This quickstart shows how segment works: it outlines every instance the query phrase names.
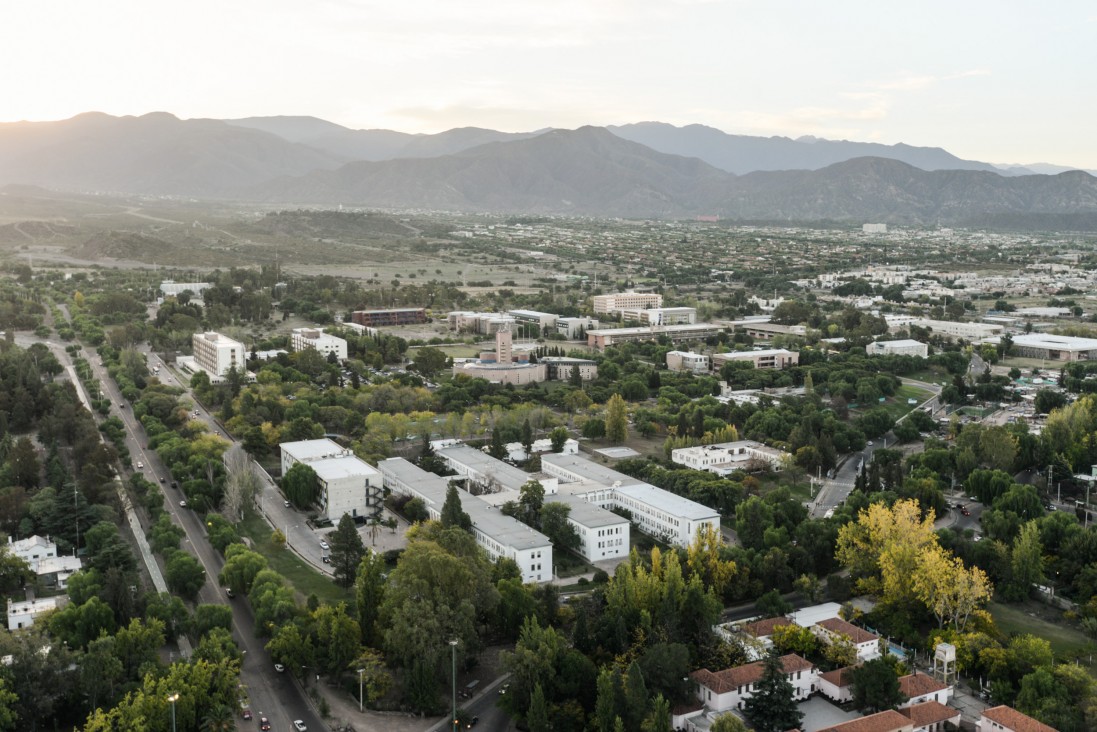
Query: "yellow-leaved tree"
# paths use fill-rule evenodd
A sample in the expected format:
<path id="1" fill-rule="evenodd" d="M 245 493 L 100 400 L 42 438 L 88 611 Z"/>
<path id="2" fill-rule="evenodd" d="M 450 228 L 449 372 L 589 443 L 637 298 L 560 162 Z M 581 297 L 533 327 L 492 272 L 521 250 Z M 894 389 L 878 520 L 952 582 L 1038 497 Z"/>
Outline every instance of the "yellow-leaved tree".
<path id="1" fill-rule="evenodd" d="M 992 586 L 985 572 L 977 567 L 966 568 L 962 561 L 940 547 L 936 546 L 923 551 L 917 569 L 912 578 L 912 585 L 917 596 L 936 617 L 941 628 L 947 622 L 962 632 L 971 614 L 989 599 L 992 593 Z"/>
<path id="2" fill-rule="evenodd" d="M 850 570 L 860 591 L 877 596 L 886 604 L 905 605 L 916 599 L 911 581 L 923 549 L 937 546 L 937 538 L 933 528 L 934 515 L 931 510 L 924 519 L 915 500 L 899 500 L 891 508 L 881 503 L 876 503 L 861 511 L 856 522 L 849 523 L 840 529 L 837 542 L 836 557 L 841 564 Z"/>

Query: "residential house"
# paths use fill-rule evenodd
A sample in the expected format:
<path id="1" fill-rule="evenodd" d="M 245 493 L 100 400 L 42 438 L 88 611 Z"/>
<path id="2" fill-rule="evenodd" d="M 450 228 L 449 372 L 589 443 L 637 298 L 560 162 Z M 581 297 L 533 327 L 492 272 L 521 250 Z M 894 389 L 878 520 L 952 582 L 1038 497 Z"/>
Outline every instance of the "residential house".
<path id="1" fill-rule="evenodd" d="M 1006 705 L 985 709 L 975 726 L 976 732 L 1059 732 L 1054 728 L 1045 724 Z"/>
<path id="2" fill-rule="evenodd" d="M 852 673 L 856 666 L 848 666 L 819 674 L 819 689 L 822 694 L 832 701 L 840 704 L 852 701 Z"/>
<path id="3" fill-rule="evenodd" d="M 753 695 L 764 671 L 764 660 L 713 672 L 704 668 L 692 673 L 690 677 L 697 685 L 697 698 L 712 711 L 721 712 L 733 709 L 741 709 L 746 699 Z M 794 688 L 794 698 L 799 701 L 807 698 L 817 689 L 818 671 L 811 662 L 796 654 L 788 654 L 780 657 L 784 674 Z"/>
<path id="4" fill-rule="evenodd" d="M 832 644 L 843 638 L 847 639 L 855 646 L 858 659 L 863 662 L 876 658 L 880 656 L 879 643 L 879 636 L 837 617 L 822 620 L 814 624 L 810 630 L 824 643 Z"/>
<path id="5" fill-rule="evenodd" d="M 959 729 L 961 721 L 961 712 L 954 708 L 947 706 L 936 701 L 931 700 L 900 708 L 899 712 L 910 719 L 914 728 L 914 732 L 944 732 L 951 729 Z"/>
<path id="6" fill-rule="evenodd" d="M 908 702 L 899 707 L 909 706 L 928 701 L 935 701 L 941 704 L 947 704 L 953 693 L 953 687 L 944 683 L 930 675 L 916 673 L 899 677 L 899 683 L 902 694 L 908 698 Z"/>
<path id="7" fill-rule="evenodd" d="M 893 710 L 885 710 L 885 711 L 855 719 L 819 730 L 817 732 L 914 732 L 913 722 L 910 718 Z"/>

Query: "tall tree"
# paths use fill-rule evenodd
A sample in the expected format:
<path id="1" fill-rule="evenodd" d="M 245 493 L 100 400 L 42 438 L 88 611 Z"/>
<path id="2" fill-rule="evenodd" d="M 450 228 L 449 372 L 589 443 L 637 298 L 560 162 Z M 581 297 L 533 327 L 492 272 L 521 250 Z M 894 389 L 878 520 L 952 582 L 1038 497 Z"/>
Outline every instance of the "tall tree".
<path id="1" fill-rule="evenodd" d="M 623 398 L 619 394 L 615 394 L 606 402 L 606 412 L 605 423 L 606 435 L 609 440 L 617 444 L 623 443 L 628 438 L 628 427 L 627 406 Z"/>
<path id="2" fill-rule="evenodd" d="M 304 463 L 295 463 L 282 478 L 282 489 L 288 499 L 298 508 L 307 508 L 316 503 L 320 495 L 320 487 L 319 480 L 314 470 L 308 465 Z"/>
<path id="3" fill-rule="evenodd" d="M 551 431 L 549 436 L 551 445 L 552 452 L 557 453 L 562 452 L 569 438 L 569 434 L 567 428 L 563 426 L 558 426 Z"/>
<path id="4" fill-rule="evenodd" d="M 526 723 L 530 732 L 547 732 L 551 729 L 544 691 L 541 684 L 539 683 L 535 685 L 531 697 L 530 705 L 526 715 Z"/>
<path id="5" fill-rule="evenodd" d="M 756 685 L 756 692 L 745 701 L 743 709 L 744 715 L 757 732 L 782 732 L 799 727 L 803 717 L 794 698 L 794 687 L 786 677 L 780 657 L 774 650 L 765 658 L 762 676 Z"/>
<path id="6" fill-rule="evenodd" d="M 1044 578 L 1043 565 L 1043 548 L 1038 527 L 1036 521 L 1029 521 L 1021 527 L 1019 534 L 1014 542 L 1010 556 L 1010 579 L 1006 593 L 1010 599 L 1021 600 L 1027 597 L 1033 586 L 1042 582 Z"/>
<path id="7" fill-rule="evenodd" d="M 342 587 L 347 588 L 354 582 L 357 569 L 365 551 L 364 543 L 358 533 L 353 518 L 348 514 L 344 514 L 340 519 L 335 531 L 327 535 L 330 546 L 330 559 L 333 569 L 334 581 Z"/>
<path id="8" fill-rule="evenodd" d="M 355 594 L 357 614 L 363 644 L 372 648 L 379 648 L 381 641 L 379 622 L 380 610 L 383 602 L 385 586 L 385 565 L 383 556 L 366 547 L 357 572 Z"/>
<path id="9" fill-rule="evenodd" d="M 470 516 L 463 510 L 458 489 L 455 483 L 451 481 L 448 486 L 446 496 L 440 516 L 441 524 L 447 528 L 457 527 L 468 531 L 472 531 L 472 522 Z"/>
<path id="10" fill-rule="evenodd" d="M 506 457 L 508 453 L 502 439 L 502 432 L 498 429 L 493 429 L 490 442 L 488 449 L 488 454 L 492 457 L 500 460 Z"/>
<path id="11" fill-rule="evenodd" d="M 896 667 L 886 656 L 865 662 L 865 663 L 854 668 L 851 674 L 853 701 L 854 706 L 860 710 L 870 712 L 877 712 L 889 709 L 893 709 L 906 700 L 900 689 Z"/>
<path id="12" fill-rule="evenodd" d="M 540 514 L 540 524 L 541 530 L 550 540 L 556 549 L 578 550 L 582 540 L 575 528 L 568 519 L 571 509 L 569 505 L 556 501 L 551 501 L 543 505 Z"/>
<path id="13" fill-rule="evenodd" d="M 520 440 L 527 459 L 531 458 L 532 456 L 533 433 L 529 418 L 527 417 L 523 422 L 520 435 Z"/>

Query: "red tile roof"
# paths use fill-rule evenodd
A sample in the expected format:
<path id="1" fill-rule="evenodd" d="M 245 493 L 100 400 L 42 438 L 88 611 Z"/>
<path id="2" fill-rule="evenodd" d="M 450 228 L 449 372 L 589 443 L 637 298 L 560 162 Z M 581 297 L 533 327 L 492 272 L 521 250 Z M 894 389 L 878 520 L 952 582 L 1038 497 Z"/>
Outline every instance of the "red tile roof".
<path id="1" fill-rule="evenodd" d="M 983 711 L 982 716 L 1003 726 L 1015 732 L 1059 732 L 1054 728 L 1042 723 L 1006 705 L 1001 705 Z"/>
<path id="2" fill-rule="evenodd" d="M 820 674 L 820 679 L 828 682 L 840 688 L 844 688 L 851 685 L 852 681 L 852 672 L 857 666 L 848 666 Z"/>
<path id="3" fill-rule="evenodd" d="M 783 616 L 756 621 L 742 625 L 742 631 L 756 638 L 765 637 L 772 635 L 774 629 L 778 626 L 786 626 L 795 624 L 789 618 Z"/>
<path id="4" fill-rule="evenodd" d="M 715 672 L 701 669 L 692 673 L 691 678 L 698 683 L 718 694 L 726 693 L 736 689 L 756 682 L 761 679 L 764 668 L 764 661 L 759 661 Z M 809 671 L 813 668 L 813 664 L 796 654 L 788 654 L 781 657 L 782 666 L 785 674 L 792 674 L 801 671 Z"/>
<path id="5" fill-rule="evenodd" d="M 830 619 L 819 621 L 816 625 L 833 633 L 847 636 L 855 644 L 878 640 L 878 636 L 848 622 L 840 618 L 830 618 Z"/>
<path id="6" fill-rule="evenodd" d="M 882 712 L 852 720 L 817 731 L 820 732 L 904 732 L 912 729 L 913 725 L 911 719 L 893 710 L 887 710 Z"/>
<path id="7" fill-rule="evenodd" d="M 939 691 L 947 689 L 947 685 L 929 675 L 916 673 L 900 677 L 899 680 L 900 691 L 908 698 L 914 698 Z"/>
<path id="8" fill-rule="evenodd" d="M 930 700 L 897 711 L 910 718 L 916 728 L 936 723 L 953 720 L 961 715 L 960 711 L 942 704 L 936 701 Z"/>

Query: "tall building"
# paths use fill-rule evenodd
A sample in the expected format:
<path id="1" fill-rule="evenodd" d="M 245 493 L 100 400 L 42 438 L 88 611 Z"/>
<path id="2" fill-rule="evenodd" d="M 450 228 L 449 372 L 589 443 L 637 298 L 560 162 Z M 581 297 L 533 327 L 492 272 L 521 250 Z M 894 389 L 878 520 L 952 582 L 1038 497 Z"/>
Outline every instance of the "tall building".
<path id="1" fill-rule="evenodd" d="M 471 378 L 481 378 L 495 383 L 522 385 L 546 380 L 546 366 L 542 363 L 531 363 L 527 352 L 514 352 L 512 335 L 508 325 L 496 332 L 496 351 L 483 351 L 477 359 L 454 359 L 453 376 L 465 375 Z"/>
<path id="2" fill-rule="evenodd" d="M 610 314 L 621 310 L 637 308 L 645 309 L 650 308 L 662 308 L 663 296 L 657 293 L 647 293 L 625 292 L 611 294 L 597 295 L 592 298 L 594 314 Z"/>
<path id="3" fill-rule="evenodd" d="M 383 479 L 379 471 L 330 439 L 326 439 L 286 442 L 280 445 L 282 471 L 283 475 L 297 463 L 304 463 L 314 470 L 320 482 L 320 502 L 321 512 L 332 521 L 337 521 L 346 513 L 353 517 L 379 515 L 382 507 Z"/>
<path id="4" fill-rule="evenodd" d="M 203 370 L 216 377 L 224 377 L 232 368 L 242 372 L 245 368 L 246 357 L 244 344 L 227 337 L 219 333 L 212 332 L 199 333 L 192 335 L 192 345 L 195 364 Z"/>
<path id="5" fill-rule="evenodd" d="M 330 335 L 318 328 L 297 328 L 292 331 L 291 340 L 291 345 L 294 351 L 299 351 L 310 348 L 316 350 L 325 356 L 333 352 L 338 360 L 343 361 L 348 358 L 347 341 L 341 338 Z"/>
<path id="6" fill-rule="evenodd" d="M 354 311 L 351 314 L 351 321 L 356 324 L 369 327 L 397 326 L 402 325 L 418 324 L 427 322 L 427 316 L 424 308 L 401 308 L 399 309 L 381 309 Z"/>

